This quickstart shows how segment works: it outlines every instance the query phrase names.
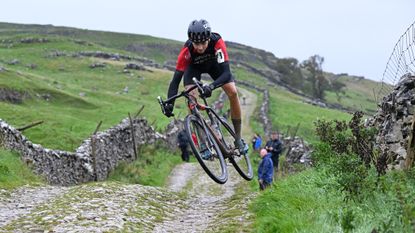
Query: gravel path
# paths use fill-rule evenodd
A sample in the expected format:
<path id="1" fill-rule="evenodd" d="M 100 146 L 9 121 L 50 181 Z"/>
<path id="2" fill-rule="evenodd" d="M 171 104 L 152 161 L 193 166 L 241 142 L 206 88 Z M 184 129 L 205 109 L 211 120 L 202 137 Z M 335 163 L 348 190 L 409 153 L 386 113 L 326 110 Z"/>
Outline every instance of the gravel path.
<path id="1" fill-rule="evenodd" d="M 52 200 L 56 197 L 62 195 L 68 191 L 68 188 L 60 187 L 48 186 L 43 187 L 22 187 L 10 192 L 4 190 L 0 190 L 0 228 L 8 224 L 14 220 L 20 217 L 29 213 L 36 207 L 48 201 Z"/>
<path id="2" fill-rule="evenodd" d="M 229 177 L 226 184 L 220 185 L 211 180 L 201 168 L 198 163 L 183 163 L 176 167 L 170 175 L 167 188 L 160 188 L 138 185 L 130 185 L 114 182 L 98 182 L 69 187 L 45 186 L 29 187 L 25 186 L 12 191 L 0 190 L 0 232 L 164 232 L 243 232 L 248 231 L 251 217 L 247 208 L 250 201 L 256 194 L 250 190 L 249 183 L 241 178 L 229 163 Z M 241 90 L 246 99 L 246 105 L 242 105 L 244 116 L 244 134 L 247 139 L 253 134 L 247 121 L 254 111 L 257 97 L 252 93 L 245 90 Z"/>
<path id="3" fill-rule="evenodd" d="M 0 209 L 5 216 L 6 220 L 0 227 L 0 232 L 125 232 L 149 232 L 160 222 L 174 214 L 175 209 L 169 207 L 187 208 L 186 203 L 176 194 L 165 189 L 139 185 L 127 185 L 115 182 L 103 182 L 80 185 L 68 188 L 55 187 L 35 188 L 22 188 L 17 194 L 13 194 L 7 198 L 0 200 Z M 44 197 L 34 195 L 30 201 L 30 194 L 43 194 Z M 3 203 L 17 203 L 8 205 Z M 23 202 L 18 204 L 19 200 Z"/>
<path id="4" fill-rule="evenodd" d="M 219 231 L 221 223 L 225 226 L 231 222 L 240 226 L 249 225 L 250 214 L 247 210 L 249 201 L 255 194 L 250 191 L 248 182 L 241 178 L 230 163 L 228 165 L 229 176 L 228 180 L 224 185 L 220 185 L 211 180 L 203 170 L 198 163 L 185 163 L 176 167 L 172 172 L 169 178 L 168 187 L 171 190 L 177 192 L 186 192 L 188 196 L 185 201 L 188 208 L 177 210 L 174 217 L 156 226 L 153 232 L 206 232 Z M 246 104 L 242 105 L 244 116 L 244 134 L 247 139 L 253 132 L 249 127 L 249 119 L 255 109 L 257 97 L 252 93 L 241 88 L 242 95 L 246 97 Z M 237 231 L 243 232 L 246 227 L 238 227 Z M 228 214 L 231 210 L 235 213 L 231 216 Z M 238 192 L 239 196 L 235 197 Z"/>

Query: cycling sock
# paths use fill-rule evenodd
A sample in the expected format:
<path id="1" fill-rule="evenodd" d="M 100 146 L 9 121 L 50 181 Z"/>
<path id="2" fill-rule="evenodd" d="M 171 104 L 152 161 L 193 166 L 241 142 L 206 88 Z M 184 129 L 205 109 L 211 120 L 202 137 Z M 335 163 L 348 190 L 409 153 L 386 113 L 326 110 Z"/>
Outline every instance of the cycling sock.
<path id="1" fill-rule="evenodd" d="M 237 140 L 241 139 L 241 119 L 232 119 L 232 121 L 234 128 L 235 132 L 235 136 Z"/>

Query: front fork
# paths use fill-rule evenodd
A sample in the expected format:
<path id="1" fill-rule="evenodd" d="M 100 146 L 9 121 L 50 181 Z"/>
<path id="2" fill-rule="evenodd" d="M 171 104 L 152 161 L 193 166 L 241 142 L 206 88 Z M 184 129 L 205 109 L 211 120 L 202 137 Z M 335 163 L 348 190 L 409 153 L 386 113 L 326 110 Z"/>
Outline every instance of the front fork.
<path id="1" fill-rule="evenodd" d="M 188 102 L 188 106 L 192 114 L 196 116 L 200 120 L 203 127 L 204 128 L 208 130 L 213 137 L 214 139 L 217 143 L 221 151 L 225 158 L 227 158 L 233 154 L 231 148 L 228 149 L 224 144 L 223 135 L 219 127 L 220 122 L 215 122 L 214 117 L 211 115 L 213 114 L 209 109 L 209 108 L 204 105 L 202 105 L 198 104 L 196 100 L 190 98 Z M 208 116 L 211 123 L 209 125 L 201 115 L 199 109 L 203 111 L 206 111 Z M 214 129 L 211 125 L 215 124 L 217 128 Z"/>

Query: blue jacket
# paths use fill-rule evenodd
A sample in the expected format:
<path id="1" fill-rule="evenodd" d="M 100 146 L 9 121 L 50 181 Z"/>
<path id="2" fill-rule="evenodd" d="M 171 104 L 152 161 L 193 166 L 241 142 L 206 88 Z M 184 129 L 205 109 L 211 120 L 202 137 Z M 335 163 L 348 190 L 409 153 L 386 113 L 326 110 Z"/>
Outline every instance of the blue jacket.
<path id="1" fill-rule="evenodd" d="M 257 137 L 255 142 L 254 149 L 254 150 L 258 150 L 261 146 L 262 142 L 262 138 L 261 137 Z"/>
<path id="2" fill-rule="evenodd" d="M 271 157 L 271 153 L 268 153 L 262 160 L 258 168 L 258 179 L 262 179 L 265 182 L 269 184 L 272 183 L 273 179 L 273 163 Z"/>

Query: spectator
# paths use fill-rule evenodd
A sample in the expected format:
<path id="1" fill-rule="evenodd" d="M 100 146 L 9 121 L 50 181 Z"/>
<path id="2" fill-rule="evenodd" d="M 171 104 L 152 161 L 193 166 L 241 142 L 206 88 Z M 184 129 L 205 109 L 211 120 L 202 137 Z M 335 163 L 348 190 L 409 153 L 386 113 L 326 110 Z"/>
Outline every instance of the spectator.
<path id="1" fill-rule="evenodd" d="M 266 143 L 265 149 L 272 154 L 272 157 L 273 165 L 276 173 L 278 170 L 279 160 L 279 156 L 281 153 L 283 149 L 283 147 L 282 143 L 279 139 L 279 135 L 278 132 L 274 131 L 273 131 L 271 135 L 271 139 Z"/>
<path id="2" fill-rule="evenodd" d="M 257 136 L 254 147 L 254 150 L 257 151 L 261 148 L 262 143 L 262 139 L 260 135 L 258 134 L 256 134 Z"/>
<path id="3" fill-rule="evenodd" d="M 252 139 L 252 146 L 253 150 L 255 150 L 256 140 L 257 140 L 258 134 L 255 133 Z"/>
<path id="4" fill-rule="evenodd" d="M 188 137 L 184 129 L 183 130 L 179 132 L 178 137 L 178 145 L 181 150 L 181 155 L 182 161 L 189 162 L 189 152 L 187 146 L 188 148 L 189 141 Z"/>
<path id="5" fill-rule="evenodd" d="M 272 155 L 265 149 L 261 149 L 260 154 L 260 155 L 262 159 L 260 165 L 259 163 L 258 172 L 258 179 L 260 190 L 261 191 L 265 189 L 272 184 L 273 178 L 273 162 L 271 158 Z"/>

